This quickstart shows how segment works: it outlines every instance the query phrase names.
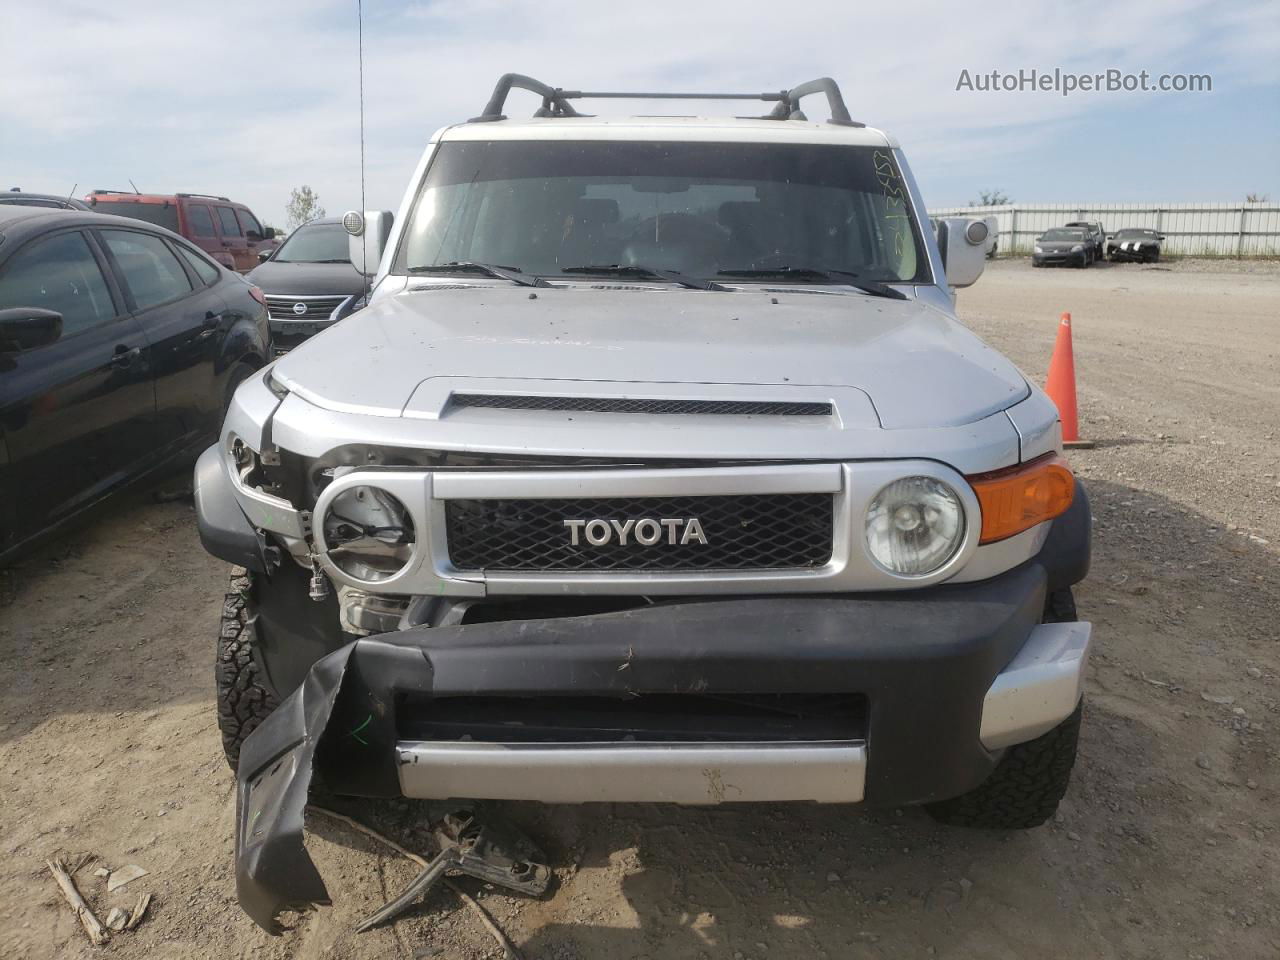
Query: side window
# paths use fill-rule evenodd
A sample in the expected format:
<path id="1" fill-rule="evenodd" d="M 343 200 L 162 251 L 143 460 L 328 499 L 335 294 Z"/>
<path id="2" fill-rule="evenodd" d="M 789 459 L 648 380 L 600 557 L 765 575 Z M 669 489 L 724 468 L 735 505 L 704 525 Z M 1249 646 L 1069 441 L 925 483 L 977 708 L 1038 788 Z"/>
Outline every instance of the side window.
<path id="1" fill-rule="evenodd" d="M 263 233 L 261 225 L 249 211 L 244 209 L 240 209 L 236 211 L 240 224 L 243 229 L 244 234 L 254 233 L 261 237 Z"/>
<path id="2" fill-rule="evenodd" d="M 179 253 L 195 271 L 206 286 L 212 284 L 220 278 L 220 271 L 208 260 L 204 257 L 195 253 L 191 249 L 179 244 L 174 244 Z"/>
<path id="3" fill-rule="evenodd" d="M 0 305 L 36 307 L 62 313 L 62 337 L 66 337 L 114 319 L 115 311 L 105 280 L 83 234 L 77 231 L 64 233 L 30 243 L 15 254 L 0 271 Z"/>
<path id="4" fill-rule="evenodd" d="M 239 237 L 241 234 L 239 226 L 236 219 L 235 212 L 231 207 L 220 206 L 215 207 L 219 220 L 222 235 L 224 238 Z"/>
<path id="5" fill-rule="evenodd" d="M 210 238 L 217 237 L 209 207 L 203 204 L 188 204 L 186 208 L 187 218 L 194 236 Z"/>
<path id="6" fill-rule="evenodd" d="M 157 236 L 133 231 L 105 230 L 100 234 L 116 261 L 139 310 L 143 310 L 188 294 L 192 288 L 185 271 L 162 239 Z"/>

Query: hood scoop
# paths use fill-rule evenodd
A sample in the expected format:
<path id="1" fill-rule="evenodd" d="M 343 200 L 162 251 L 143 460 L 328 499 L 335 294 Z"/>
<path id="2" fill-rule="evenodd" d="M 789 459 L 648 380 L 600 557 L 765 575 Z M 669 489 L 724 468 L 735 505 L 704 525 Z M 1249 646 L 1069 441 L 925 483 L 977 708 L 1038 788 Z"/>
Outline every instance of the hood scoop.
<path id="1" fill-rule="evenodd" d="M 449 406 L 456 408 L 474 408 L 663 415 L 829 416 L 834 412 L 829 402 L 769 401 L 567 396 L 499 394 L 454 393 Z"/>

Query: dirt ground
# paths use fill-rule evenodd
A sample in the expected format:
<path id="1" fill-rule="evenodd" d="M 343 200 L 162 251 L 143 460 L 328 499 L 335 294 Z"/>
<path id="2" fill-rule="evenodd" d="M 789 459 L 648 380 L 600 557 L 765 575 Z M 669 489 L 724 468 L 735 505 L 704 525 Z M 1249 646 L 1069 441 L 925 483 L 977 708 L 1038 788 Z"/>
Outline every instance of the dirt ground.
<path id="1" fill-rule="evenodd" d="M 1077 593 L 1082 615 L 1096 624 L 1080 761 L 1057 822 L 1026 833 L 981 833 L 939 827 L 918 811 L 782 806 L 707 809 L 631 806 L 503 808 L 545 846 L 559 876 L 555 894 L 535 903 L 464 881 L 531 960 L 984 957 L 1266 958 L 1280 955 L 1280 272 L 1277 264 L 1100 265 L 1089 270 L 1033 270 L 1026 261 L 1001 261 L 958 300 L 962 317 L 1039 381 L 1045 373 L 1060 310 L 1073 312 L 1083 431 L 1098 447 L 1070 455 L 1092 495 L 1096 521 L 1094 571 Z M 137 496 L 0 577 L 0 657 L 7 668 L 0 703 L 0 957 L 476 958 L 501 956 L 474 916 L 443 888 L 393 928 L 352 936 L 349 925 L 411 879 L 413 866 L 338 825 L 315 818 L 308 843 L 336 901 L 276 939 L 261 932 L 237 909 L 232 874 L 233 781 L 221 757 L 212 698 L 212 643 L 227 571 L 199 549 L 190 503 Z M 156 898 L 141 929 L 92 949 L 43 868 L 46 856 L 95 853 L 76 878 L 101 915 L 149 890 Z M 423 804 L 392 803 L 351 807 L 356 815 L 424 851 Z M 151 872 L 112 895 L 92 870 L 132 863 Z"/>

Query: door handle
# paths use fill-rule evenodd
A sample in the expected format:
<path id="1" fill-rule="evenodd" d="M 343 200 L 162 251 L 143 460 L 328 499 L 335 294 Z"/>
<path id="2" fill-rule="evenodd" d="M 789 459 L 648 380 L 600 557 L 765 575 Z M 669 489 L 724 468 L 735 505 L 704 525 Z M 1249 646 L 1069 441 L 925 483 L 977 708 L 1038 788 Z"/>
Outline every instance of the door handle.
<path id="1" fill-rule="evenodd" d="M 118 345 L 113 356 L 109 362 L 111 366 L 121 368 L 130 366 L 134 360 L 141 355 L 141 350 L 139 347 L 127 348 L 123 345 Z"/>
<path id="2" fill-rule="evenodd" d="M 205 329 L 197 335 L 195 339 L 198 341 L 202 341 L 207 340 L 212 337 L 217 333 L 217 329 Z"/>

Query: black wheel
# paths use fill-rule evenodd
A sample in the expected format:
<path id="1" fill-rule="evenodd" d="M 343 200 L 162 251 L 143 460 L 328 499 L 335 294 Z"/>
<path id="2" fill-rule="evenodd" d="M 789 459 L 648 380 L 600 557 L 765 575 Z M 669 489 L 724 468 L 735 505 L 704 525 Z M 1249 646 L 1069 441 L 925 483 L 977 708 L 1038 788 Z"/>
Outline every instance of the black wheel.
<path id="1" fill-rule="evenodd" d="M 1144 254 L 1144 262 L 1153 263 L 1158 262 L 1160 256 L 1159 251 L 1151 251 L 1151 252 Z"/>
<path id="2" fill-rule="evenodd" d="M 225 755 L 232 770 L 237 769 L 241 747 L 245 739 L 279 705 L 276 696 L 263 682 L 253 653 L 257 638 L 255 619 L 251 614 L 250 603 L 254 584 L 252 573 L 237 567 L 232 569 L 229 592 L 225 595 L 217 644 L 215 673 L 218 719 Z"/>
<path id="3" fill-rule="evenodd" d="M 927 812 L 936 820 L 949 825 L 991 829 L 1024 829 L 1040 826 L 1053 816 L 1067 788 L 1075 761 L 1082 713 L 1082 702 L 1069 717 L 1056 727 L 1034 740 L 1007 748 L 993 773 L 979 787 L 958 797 L 926 805 Z M 1069 622 L 1077 619 L 1074 598 L 1069 588 L 1050 594 L 1046 601 L 1043 622 Z"/>

